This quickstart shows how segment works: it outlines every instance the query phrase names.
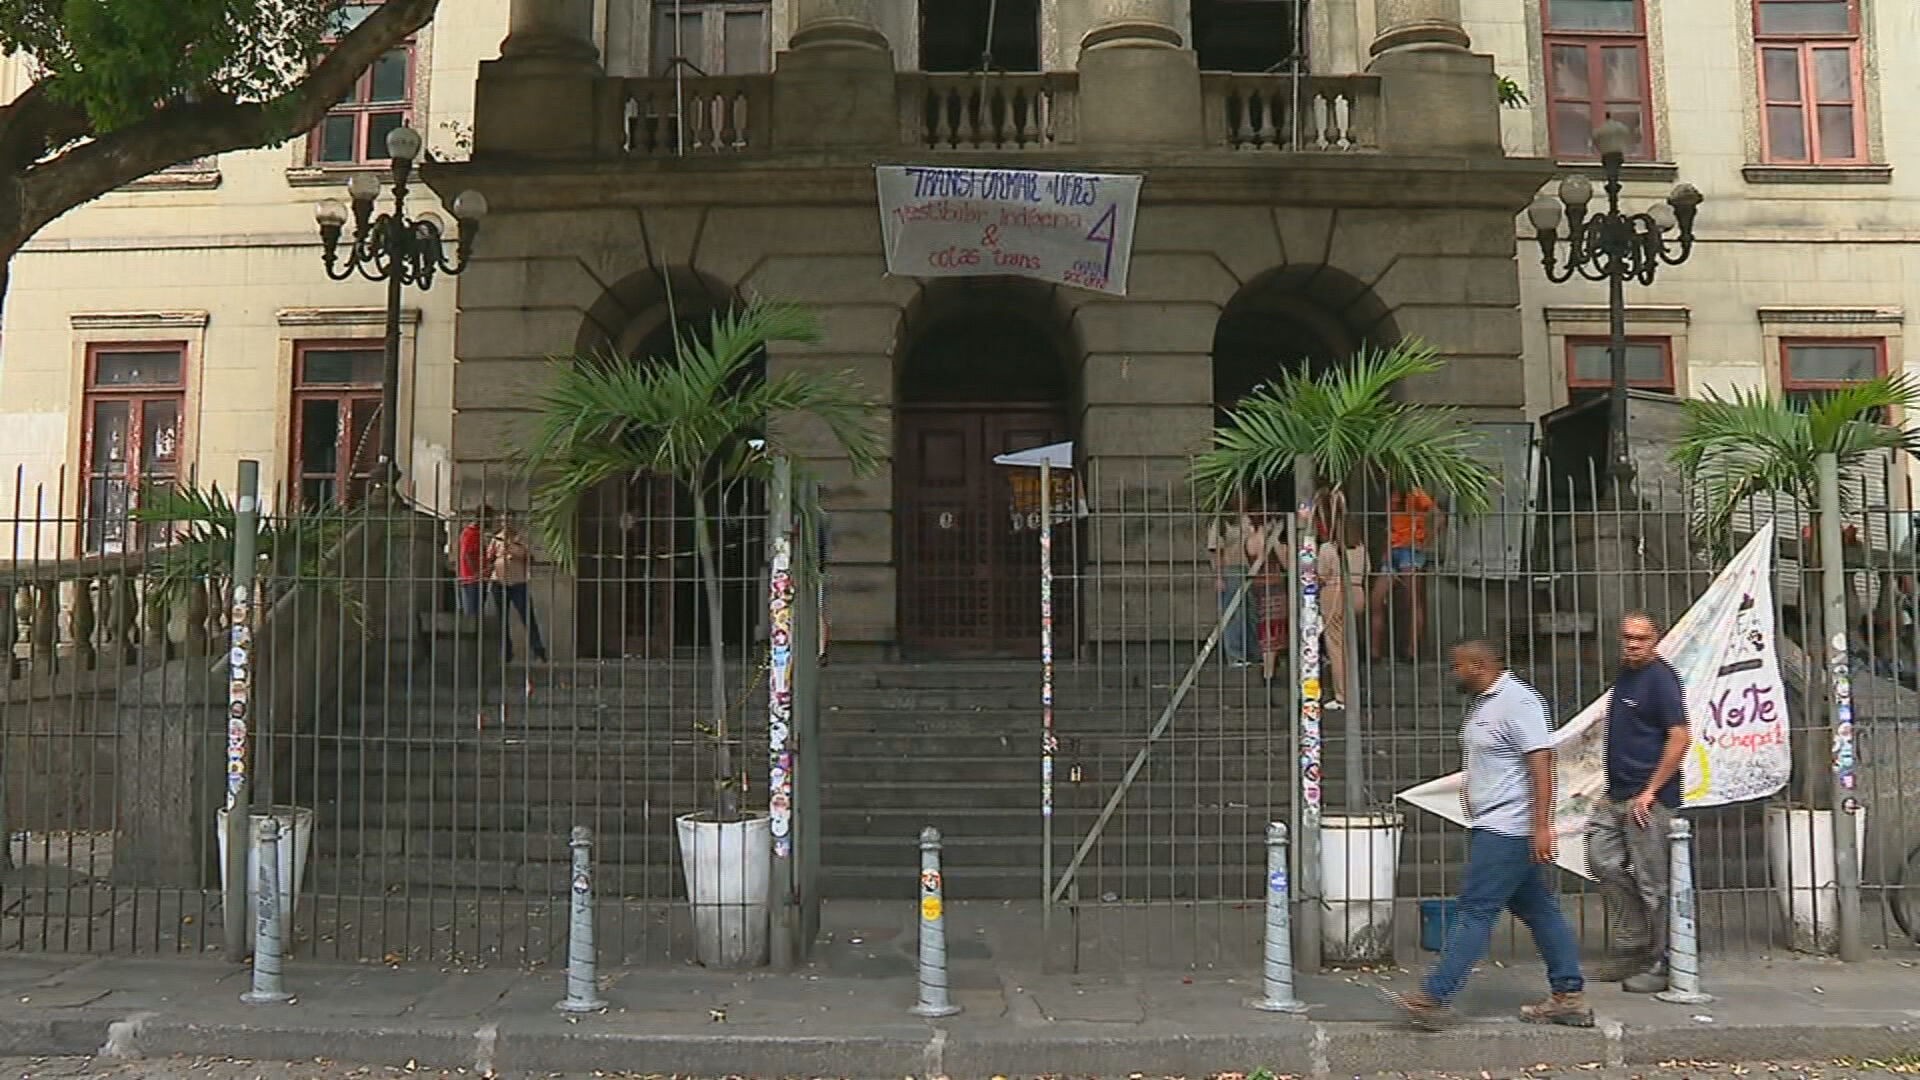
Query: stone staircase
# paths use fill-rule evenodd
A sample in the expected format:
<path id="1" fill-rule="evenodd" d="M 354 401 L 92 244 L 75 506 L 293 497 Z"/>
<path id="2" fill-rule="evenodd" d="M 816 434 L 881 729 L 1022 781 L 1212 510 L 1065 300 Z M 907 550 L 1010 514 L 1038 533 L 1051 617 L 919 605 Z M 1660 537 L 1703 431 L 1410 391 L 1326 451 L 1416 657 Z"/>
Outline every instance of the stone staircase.
<path id="1" fill-rule="evenodd" d="M 339 730 L 307 739 L 292 764 L 321 811 L 313 874 L 322 892 L 410 897 L 561 896 L 567 879 L 567 833 L 575 823 L 593 827 L 602 894 L 661 899 L 683 893 L 672 818 L 711 801 L 714 754 L 695 724 L 710 713 L 706 680 L 693 663 L 628 662 L 537 667 L 529 697 L 523 667 L 495 674 L 485 692 L 429 686 L 347 709 Z M 822 673 L 823 893 L 838 898 L 908 899 L 917 894 L 918 833 L 931 824 L 944 834 L 947 893 L 957 899 L 1034 899 L 1042 894 L 1045 821 L 1041 813 L 1039 680 L 1037 663 L 837 664 Z M 1188 695 L 1077 874 L 1076 897 L 1109 901 L 1256 900 L 1263 895 L 1265 823 L 1289 818 L 1294 784 L 1291 705 L 1283 682 L 1269 692 L 1256 672 L 1213 665 Z M 1132 657 L 1128 662 L 1068 661 L 1057 671 L 1053 862 L 1056 881 L 1142 747 L 1186 667 L 1168 660 Z M 1459 702 L 1442 665 L 1367 665 L 1364 722 L 1369 804 L 1384 805 L 1398 789 L 1457 769 Z M 1701 823 L 1696 868 L 1703 888 L 1762 887 L 1766 879 L 1758 812 L 1735 808 Z M 1403 897 L 1444 895 L 1457 888 L 1465 834 L 1436 817 L 1409 809 L 1398 886 Z M 1559 718 L 1570 715 L 1601 689 L 1571 662 L 1531 668 Z M 757 694 L 734 714 L 736 746 L 756 787 L 765 779 L 764 696 Z M 1328 803 L 1341 805 L 1345 772 L 1343 716 L 1330 712 L 1324 756 Z M 751 673 L 734 668 L 727 684 L 737 696 Z M 745 805 L 764 805 L 764 792 L 748 790 Z"/>

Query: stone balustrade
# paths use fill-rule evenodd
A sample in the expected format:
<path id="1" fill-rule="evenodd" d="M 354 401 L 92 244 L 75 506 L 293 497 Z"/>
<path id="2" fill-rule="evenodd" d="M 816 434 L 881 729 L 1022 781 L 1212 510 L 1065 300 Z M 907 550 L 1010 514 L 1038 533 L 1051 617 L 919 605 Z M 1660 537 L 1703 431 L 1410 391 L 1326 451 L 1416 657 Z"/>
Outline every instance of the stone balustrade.
<path id="1" fill-rule="evenodd" d="M 1079 77 L 1076 72 L 944 74 L 909 72 L 896 76 L 901 147 L 933 151 L 1037 151 L 1078 145 Z M 1378 150 L 1380 94 L 1377 75 L 1305 76 L 1208 72 L 1201 74 L 1204 130 L 1208 147 L 1253 152 L 1351 152 Z M 773 75 L 616 79 L 623 104 L 619 145 L 628 158 L 653 159 L 701 155 L 761 155 L 772 151 Z"/>
<path id="2" fill-rule="evenodd" d="M 0 565 L 0 655 L 6 658 L 6 680 L 40 680 L 64 670 L 92 671 L 165 660 L 176 622 L 183 622 L 179 643 L 188 654 L 209 655 L 216 619 L 209 603 L 208 583 L 195 581 L 166 592 L 154 584 L 152 557 L 140 555 L 112 555 Z"/>
<path id="3" fill-rule="evenodd" d="M 1287 74 L 1208 73 L 1202 75 L 1202 89 L 1209 146 L 1256 152 L 1339 152 L 1377 150 L 1378 144 L 1380 94 L 1378 77 L 1367 75 L 1295 77 Z"/>
<path id="4" fill-rule="evenodd" d="M 1076 144 L 1077 72 L 1048 73 L 935 74 L 910 73 L 899 76 L 902 141 L 905 146 L 937 150 L 1028 150 L 1045 149 Z"/>
<path id="5" fill-rule="evenodd" d="M 622 146 L 628 156 L 638 158 L 764 153 L 770 148 L 772 77 L 768 75 L 625 79 Z"/>

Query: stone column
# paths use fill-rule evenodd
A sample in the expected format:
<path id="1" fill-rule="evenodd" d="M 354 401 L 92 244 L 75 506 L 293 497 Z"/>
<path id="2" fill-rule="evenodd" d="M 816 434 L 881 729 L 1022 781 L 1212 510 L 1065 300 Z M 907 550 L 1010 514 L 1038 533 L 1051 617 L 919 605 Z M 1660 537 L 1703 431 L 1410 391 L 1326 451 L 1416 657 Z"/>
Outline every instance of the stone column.
<path id="1" fill-rule="evenodd" d="M 1094 146 L 1200 146 L 1204 133 L 1197 59 L 1180 32 L 1175 0 L 1091 0 L 1091 27 L 1081 39 L 1079 61 L 1079 119 L 1081 143 Z"/>
<path id="2" fill-rule="evenodd" d="M 501 45 L 501 58 L 511 60 L 543 60 L 563 65 L 592 66 L 598 64 L 599 58 L 592 33 L 593 0 L 511 0 L 509 33 Z"/>
<path id="3" fill-rule="evenodd" d="M 474 149 L 477 158 L 492 155 L 557 158 L 585 158 L 618 145 L 624 105 L 623 95 L 605 85 L 592 29 L 594 0 L 511 0 L 509 33 L 501 45 L 501 59 L 482 63 L 476 86 Z"/>
<path id="4" fill-rule="evenodd" d="M 900 122 L 892 48 L 872 5 L 888 0 L 796 0 L 789 46 L 776 60 L 772 135 L 777 148 L 811 148 L 897 145 L 900 139 Z"/>
<path id="5" fill-rule="evenodd" d="M 1378 31 L 1370 47 L 1370 72 L 1381 76 L 1381 149 L 1396 153 L 1455 156 L 1502 156 L 1499 109 L 1492 58 L 1470 52 L 1471 39 L 1462 26 L 1460 0 L 1375 0 Z"/>

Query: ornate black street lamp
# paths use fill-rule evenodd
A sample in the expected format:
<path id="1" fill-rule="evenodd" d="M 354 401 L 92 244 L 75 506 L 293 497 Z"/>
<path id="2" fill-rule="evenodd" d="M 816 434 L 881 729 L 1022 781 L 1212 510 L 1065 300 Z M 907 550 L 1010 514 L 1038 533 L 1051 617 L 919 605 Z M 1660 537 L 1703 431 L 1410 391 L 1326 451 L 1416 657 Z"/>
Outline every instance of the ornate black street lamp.
<path id="1" fill-rule="evenodd" d="M 1588 215 L 1594 185 L 1583 175 L 1571 175 L 1560 181 L 1557 199 L 1543 194 L 1529 209 L 1548 279 L 1557 285 L 1578 277 L 1609 283 L 1610 369 L 1609 468 L 1621 493 L 1632 482 L 1634 470 L 1627 439 L 1628 376 L 1624 286 L 1629 280 L 1650 286 L 1662 265 L 1680 265 L 1691 255 L 1695 239 L 1694 224 L 1703 196 L 1691 183 L 1678 183 L 1665 201 L 1637 214 L 1622 211 L 1620 201 L 1625 152 L 1632 142 L 1632 132 L 1619 121 L 1609 121 L 1595 130 L 1593 142 L 1601 157 L 1608 208 L 1598 214 Z M 1566 242 L 1563 262 L 1556 251 L 1564 224 Z"/>
<path id="2" fill-rule="evenodd" d="M 404 285 L 430 289 L 437 274 L 459 275 L 467 266 L 488 205 L 481 194 L 466 190 L 455 199 L 452 210 L 460 224 L 454 258 L 447 258 L 447 238 L 440 218 L 429 212 L 410 219 L 406 213 L 407 185 L 422 144 L 421 135 L 404 125 L 387 134 L 386 145 L 391 162 L 394 210 L 374 216 L 374 203 L 380 191 L 380 180 L 372 173 L 356 173 L 348 183 L 355 231 L 343 266 L 338 251 L 348 213 L 347 207 L 333 198 L 316 204 L 315 215 L 324 245 L 323 259 L 329 278 L 341 282 L 356 275 L 387 284 L 379 465 L 375 482 L 395 491 L 400 474 L 397 454 L 401 300 Z"/>

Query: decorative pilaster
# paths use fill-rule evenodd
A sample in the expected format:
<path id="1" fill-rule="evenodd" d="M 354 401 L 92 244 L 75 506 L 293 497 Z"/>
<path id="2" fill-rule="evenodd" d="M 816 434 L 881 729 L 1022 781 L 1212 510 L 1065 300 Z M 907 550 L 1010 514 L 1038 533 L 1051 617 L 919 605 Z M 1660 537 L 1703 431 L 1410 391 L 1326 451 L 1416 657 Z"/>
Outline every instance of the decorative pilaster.
<path id="1" fill-rule="evenodd" d="M 1499 108 L 1492 58 L 1470 52 L 1471 39 L 1461 24 L 1461 0 L 1375 0 L 1378 31 L 1370 47 L 1369 72 L 1381 76 L 1380 149 L 1391 153 L 1478 157 L 1502 157 Z"/>
<path id="2" fill-rule="evenodd" d="M 1409 50 L 1467 52 L 1472 42 L 1462 24 L 1460 0 L 1376 0 L 1378 32 L 1370 48 L 1371 55 L 1377 57 L 1392 52 Z"/>
<path id="3" fill-rule="evenodd" d="M 1080 76 L 1079 115 L 1081 143 L 1094 146 L 1198 147 L 1204 138 L 1204 125 L 1194 122 L 1202 113 L 1197 59 L 1179 31 L 1175 0 L 1092 0 L 1093 18 L 1080 43 L 1078 67 Z"/>

